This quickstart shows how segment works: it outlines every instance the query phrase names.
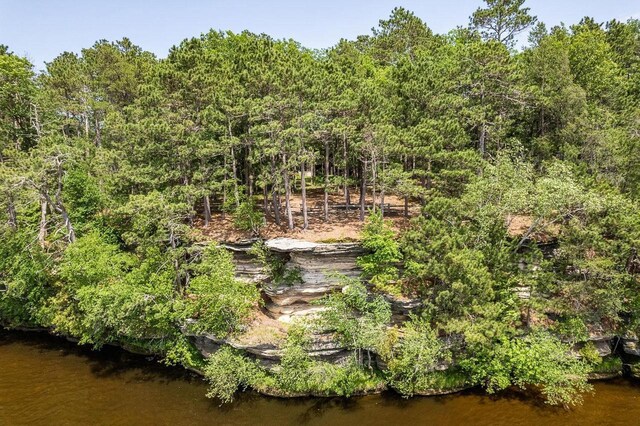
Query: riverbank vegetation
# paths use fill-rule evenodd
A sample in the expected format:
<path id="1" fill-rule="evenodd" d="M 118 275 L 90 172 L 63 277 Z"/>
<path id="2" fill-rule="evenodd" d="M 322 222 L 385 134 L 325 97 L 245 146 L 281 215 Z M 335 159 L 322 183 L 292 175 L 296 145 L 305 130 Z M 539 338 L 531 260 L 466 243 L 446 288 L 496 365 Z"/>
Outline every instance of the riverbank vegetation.
<path id="1" fill-rule="evenodd" d="M 616 370 L 618 363 L 582 348 L 593 334 L 622 336 L 640 333 L 640 21 L 598 23 L 587 17 L 571 26 L 544 27 L 519 0 L 489 0 L 471 16 L 470 25 L 437 35 L 415 14 L 398 7 L 369 34 L 315 52 L 291 40 L 276 40 L 266 35 L 213 31 L 177 44 L 163 60 L 125 40 L 100 42 L 77 53 L 63 52 L 37 73 L 28 61 L 0 45 L 0 205 L 4 214 L 0 229 L 0 323 L 7 327 L 44 327 L 95 346 L 114 343 L 163 355 L 171 362 L 203 370 L 212 385 L 211 394 L 227 401 L 240 385 L 272 393 L 354 395 L 390 386 L 406 396 L 480 384 L 492 393 L 511 386 L 537 388 L 549 403 L 570 405 L 579 401 L 591 371 Z M 240 332 L 261 303 L 259 288 L 236 279 L 230 255 L 205 237 L 215 228 L 230 223 L 247 236 L 261 236 L 269 225 L 285 235 L 352 221 L 363 222 L 362 282 L 355 280 L 320 302 L 327 308 L 316 319 L 289 331 L 280 365 L 270 370 L 238 350 L 225 347 L 204 361 L 184 333 L 207 333 L 221 340 Z M 308 356 L 309 334 L 330 331 L 354 356 L 339 365 L 322 362 Z M 388 296 L 420 299 L 420 306 L 407 323 L 392 325 Z M 296 274 L 261 256 L 284 281 L 298 282 Z M 519 49 L 516 35 L 530 29 L 527 43 Z M 390 217 L 403 226 L 393 228 L 384 219 Z"/>

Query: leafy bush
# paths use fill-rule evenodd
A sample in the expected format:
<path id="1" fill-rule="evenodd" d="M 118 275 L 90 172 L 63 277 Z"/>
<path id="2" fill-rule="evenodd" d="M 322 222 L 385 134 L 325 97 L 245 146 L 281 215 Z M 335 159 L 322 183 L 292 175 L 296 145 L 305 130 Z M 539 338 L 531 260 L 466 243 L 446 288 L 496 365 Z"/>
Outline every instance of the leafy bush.
<path id="1" fill-rule="evenodd" d="M 356 359 L 350 359 L 342 365 L 313 360 L 306 351 L 307 339 L 307 329 L 295 326 L 290 330 L 283 352 L 281 363 L 272 370 L 268 370 L 261 366 L 258 361 L 252 360 L 240 352 L 225 346 L 212 355 L 207 361 L 204 371 L 210 386 L 207 396 L 220 399 L 224 403 L 231 402 L 237 389 L 244 389 L 250 387 L 259 391 L 284 395 L 310 394 L 315 395 L 336 395 L 348 397 L 355 394 L 382 388 L 385 379 L 373 370 L 361 366 Z"/>
<path id="2" fill-rule="evenodd" d="M 546 331 L 539 330 L 520 338 L 505 339 L 484 354 L 473 354 L 468 358 L 461 361 L 461 365 L 469 372 L 474 382 L 485 386 L 488 392 L 492 393 L 514 385 L 524 388 L 528 386 L 538 387 L 546 402 L 553 405 L 576 405 L 582 401 L 582 393 L 593 388 L 586 380 L 593 365 L 585 361 L 577 359 L 570 352 L 571 348 Z"/>
<path id="3" fill-rule="evenodd" d="M 261 210 L 257 208 L 254 202 L 250 198 L 245 200 L 241 201 L 233 213 L 233 219 L 235 227 L 243 231 L 250 231 L 254 235 L 259 235 L 261 228 L 264 226 L 265 222 L 264 216 Z"/>
<path id="4" fill-rule="evenodd" d="M 580 356 L 588 363 L 592 365 L 597 365 L 601 363 L 602 359 L 599 354 L 593 342 L 587 342 L 579 351 Z"/>
<path id="5" fill-rule="evenodd" d="M 598 363 L 596 363 L 592 370 L 592 373 L 601 374 L 621 374 L 622 372 L 623 364 L 622 360 L 619 356 L 611 355 L 600 359 Z"/>
<path id="6" fill-rule="evenodd" d="M 254 255 L 265 270 L 271 281 L 277 285 L 283 284 L 288 285 L 292 285 L 303 282 L 302 281 L 300 270 L 296 268 L 287 268 L 285 259 L 282 257 L 274 254 L 268 249 L 263 241 L 261 240 L 254 243 L 249 251 L 250 254 Z"/>
<path id="7" fill-rule="evenodd" d="M 220 399 L 224 404 L 233 401 L 233 394 L 240 388 L 245 389 L 250 386 L 260 389 L 258 385 L 266 382 L 266 373 L 260 367 L 257 361 L 253 361 L 232 348 L 225 346 L 210 356 L 204 368 L 205 377 L 210 386 L 207 395 L 207 397 Z"/>
<path id="8" fill-rule="evenodd" d="M 374 212 L 368 218 L 362 232 L 363 239 L 362 244 L 369 253 L 358 258 L 357 261 L 358 266 L 363 269 L 363 276 L 380 289 L 395 294 L 399 294 L 399 289 L 394 284 L 398 278 L 398 264 L 402 259 L 400 249 L 390 225 L 388 221 L 384 221 L 380 212 Z"/>
<path id="9" fill-rule="evenodd" d="M 97 346 L 110 342 L 143 341 L 158 346 L 150 341 L 162 341 L 176 333 L 174 325 L 174 273 L 165 255 L 156 249 L 150 249 L 141 254 L 140 258 L 121 252 L 117 246 L 106 242 L 101 235 L 93 232 L 80 238 L 68 247 L 60 264 L 61 288 L 51 301 L 54 312 L 52 322 L 57 331 L 77 337 L 81 343 L 91 343 Z"/>
<path id="10" fill-rule="evenodd" d="M 363 357 L 367 354 L 367 365 L 371 368 L 371 352 L 380 348 L 384 341 L 386 333 L 386 328 L 391 318 L 391 311 L 389 303 L 380 295 L 370 297 L 364 284 L 356 280 L 351 280 L 345 277 L 345 285 L 341 291 L 329 295 L 317 302 L 322 304 L 327 308 L 320 312 L 319 325 L 325 329 L 334 331 L 340 342 L 346 347 L 356 352 L 358 364 L 362 365 L 364 361 Z"/>
<path id="11" fill-rule="evenodd" d="M 9 326 L 40 326 L 48 324 L 47 300 L 54 294 L 53 279 L 51 272 L 53 265 L 52 259 L 37 245 L 31 244 L 31 238 L 27 233 L 6 231 L 0 233 L 0 297 L 0 325 Z"/>
<path id="12" fill-rule="evenodd" d="M 196 332 L 209 332 L 221 337 L 239 330 L 242 325 L 249 317 L 253 309 L 259 302 L 259 292 L 255 285 L 239 281 L 235 277 L 231 255 L 227 250 L 210 244 L 203 252 L 201 261 L 198 265 L 194 266 L 194 270 L 198 275 L 191 279 L 185 298 L 181 302 L 183 307 L 182 318 L 195 320 L 189 327 Z"/>
<path id="13" fill-rule="evenodd" d="M 430 325 L 424 318 L 414 318 L 403 326 L 400 339 L 393 339 L 392 346 L 385 356 L 388 368 L 388 380 L 390 385 L 403 395 L 407 396 L 434 389 L 439 389 L 442 384 L 442 372 L 438 370 L 441 364 L 451 362 L 451 353 L 444 345 Z"/>

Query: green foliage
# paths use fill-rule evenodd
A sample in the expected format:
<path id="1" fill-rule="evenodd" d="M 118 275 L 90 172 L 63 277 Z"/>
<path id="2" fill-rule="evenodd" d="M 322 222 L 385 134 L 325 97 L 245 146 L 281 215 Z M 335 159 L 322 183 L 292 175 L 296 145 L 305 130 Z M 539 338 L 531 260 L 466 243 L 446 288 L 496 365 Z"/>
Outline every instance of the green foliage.
<path id="1" fill-rule="evenodd" d="M 276 380 L 278 388 L 284 391 L 295 394 L 309 392 L 317 389 L 312 367 L 315 363 L 307 353 L 308 343 L 308 331 L 304 326 L 294 324 L 288 331 L 287 339 L 283 349 L 283 353 L 279 367 L 276 374 Z"/>
<path id="2" fill-rule="evenodd" d="M 572 317 L 568 318 L 564 318 L 557 322 L 552 328 L 554 332 L 567 341 L 576 342 L 587 340 L 589 336 L 588 328 L 582 319 L 578 317 Z"/>
<path id="3" fill-rule="evenodd" d="M 442 368 L 447 368 L 452 359 L 450 351 L 439 338 L 428 322 L 422 318 L 412 318 L 412 320 L 406 323 L 401 330 L 401 335 L 393 345 L 385 356 L 388 367 L 389 384 L 404 396 L 410 396 L 416 393 L 441 390 L 448 390 L 446 376 L 454 372 L 443 372 Z"/>
<path id="4" fill-rule="evenodd" d="M 250 198 L 241 202 L 234 210 L 233 215 L 234 225 L 239 229 L 245 231 L 251 231 L 253 235 L 259 235 L 261 229 L 265 223 L 264 215 L 260 210 L 256 208 L 255 203 Z"/>
<path id="5" fill-rule="evenodd" d="M 181 365 L 190 369 L 194 369 L 199 372 L 204 370 L 205 360 L 203 356 L 200 352 L 189 340 L 186 336 L 181 334 L 165 343 L 164 350 L 164 355 L 163 362 L 168 365 Z"/>
<path id="6" fill-rule="evenodd" d="M 302 326 L 294 326 L 289 332 L 280 364 L 272 370 L 268 370 L 239 352 L 225 346 L 212 355 L 207 361 L 204 371 L 210 386 L 207 396 L 218 398 L 224 403 L 231 402 L 234 394 L 238 388 L 244 389 L 250 387 L 259 391 L 286 396 L 311 394 L 316 395 L 335 395 L 348 397 L 360 393 L 381 388 L 384 382 L 378 374 L 362 366 L 352 359 L 343 364 L 335 364 L 313 360 L 306 351 L 308 331 Z"/>
<path id="7" fill-rule="evenodd" d="M 117 246 L 109 243 L 99 234 L 93 232 L 80 238 L 68 247 L 60 265 L 60 290 L 51 300 L 54 311 L 51 324 L 57 332 L 75 336 L 83 343 L 91 343 L 97 346 L 122 340 L 163 340 L 174 334 L 173 293 L 172 273 L 163 267 L 164 257 L 155 250 L 147 252 L 143 259 L 137 259 L 132 255 L 121 252 Z"/>
<path id="8" fill-rule="evenodd" d="M 472 25 L 477 29 L 481 29 L 483 36 L 489 39 L 510 44 L 515 43 L 514 37 L 536 22 L 537 18 L 529 15 L 529 8 L 523 8 L 524 0 L 485 0 L 488 7 L 485 9 L 478 8 L 473 14 L 471 18 Z"/>
<path id="9" fill-rule="evenodd" d="M 483 384 L 490 393 L 504 389 L 512 385 L 521 387 L 532 386 L 538 387 L 546 402 L 553 405 L 576 405 L 582 401 L 582 393 L 591 389 L 586 377 L 593 366 L 587 362 L 577 359 L 569 352 L 571 348 L 547 332 L 535 331 L 527 335 L 502 341 L 489 352 L 483 353 L 476 353 L 460 363 L 476 383 Z"/>
<path id="10" fill-rule="evenodd" d="M 0 243 L 0 325 L 7 326 L 38 326 L 47 322 L 47 301 L 54 292 L 51 273 L 52 261 L 37 245 L 30 244 L 30 236 L 24 233 L 6 232 L 1 234 L 2 245 Z"/>
<path id="11" fill-rule="evenodd" d="M 185 296 L 181 303 L 183 307 L 182 315 L 184 319 L 192 320 L 188 326 L 192 331 L 211 333 L 219 337 L 223 337 L 240 329 L 258 303 L 259 299 L 259 293 L 255 285 L 239 281 L 235 278 L 235 273 L 231 255 L 228 251 L 221 247 L 210 245 L 203 251 L 200 263 L 194 267 L 197 275 L 191 280 Z"/>
<path id="12" fill-rule="evenodd" d="M 364 356 L 367 355 L 367 367 L 371 368 L 371 351 L 375 351 L 383 345 L 386 332 L 386 326 L 391 318 L 391 311 L 389 303 L 380 295 L 370 295 L 365 285 L 358 281 L 345 278 L 345 285 L 341 291 L 331 294 L 320 300 L 326 309 L 320 312 L 319 322 L 322 328 L 334 332 L 339 340 L 346 348 L 354 350 L 356 354 L 356 362 L 361 365 L 365 363 Z"/>
<path id="13" fill-rule="evenodd" d="M 579 353 L 583 360 L 589 364 L 597 366 L 602 360 L 595 346 L 592 342 L 588 342 L 580 349 Z"/>
<path id="14" fill-rule="evenodd" d="M 395 239 L 394 233 L 389 223 L 384 221 L 380 213 L 372 213 L 367 219 L 367 221 L 362 231 L 362 245 L 369 253 L 358 258 L 357 263 L 360 268 L 362 268 L 364 277 L 381 290 L 389 292 L 399 293 L 399 290 L 393 285 L 398 278 L 398 265 L 402 258 L 398 244 Z"/>
<path id="15" fill-rule="evenodd" d="M 79 288 L 86 286 L 111 285 L 122 279 L 127 268 L 131 266 L 133 261 L 132 257 L 120 251 L 117 245 L 109 244 L 99 233 L 93 232 L 76 241 L 65 250 L 64 257 L 61 262 L 59 277 L 65 282 L 66 287 Z"/>
<path id="16" fill-rule="evenodd" d="M 245 389 L 250 386 L 256 386 L 257 383 L 262 383 L 265 379 L 265 372 L 260 368 L 258 362 L 250 360 L 237 351 L 225 346 L 209 357 L 204 369 L 205 377 L 209 383 L 210 387 L 207 396 L 211 398 L 217 398 L 224 403 L 233 402 L 233 396 L 240 386 Z"/>
<path id="17" fill-rule="evenodd" d="M 590 324 L 607 324 L 613 329 L 624 322 L 620 316 L 625 311 L 620 302 L 633 287 L 635 278 L 629 274 L 624 253 L 633 253 L 628 243 L 636 238 L 638 227 L 629 207 L 613 192 L 602 187 L 590 188 L 578 178 L 570 165 L 558 162 L 547 163 L 544 172 L 538 172 L 522 161 L 501 157 L 493 164 L 485 167 L 483 175 L 470 184 L 459 200 L 434 198 L 412 230 L 406 234 L 403 243 L 406 261 L 406 279 L 422 280 L 428 311 L 440 330 L 464 337 L 466 358 L 461 360 L 477 383 L 483 383 L 491 390 L 502 389 L 512 384 L 539 385 L 549 402 L 567 404 L 579 401 L 578 392 L 585 389 L 583 367 L 563 357 L 569 350 L 549 336 L 534 334 L 521 337 L 520 326 L 524 320 L 530 326 L 531 312 L 543 318 L 542 312 L 554 312 L 553 330 L 569 342 L 580 342 L 587 338 Z M 509 359 L 520 358 L 520 354 L 544 353 L 549 363 L 555 350 L 559 359 L 554 361 L 557 369 L 545 376 L 534 367 L 531 373 L 515 367 Z M 532 241 L 560 234 L 554 256 L 547 260 L 543 259 Z M 515 217 L 527 217 L 531 225 L 512 238 L 508 222 Z M 522 299 L 515 296 L 523 285 L 531 295 Z M 572 374 L 581 380 L 568 380 Z"/>
<path id="18" fill-rule="evenodd" d="M 593 368 L 592 373 L 599 374 L 615 374 L 619 375 L 622 374 L 623 364 L 622 360 L 619 356 L 611 355 L 603 358 L 598 359 Z"/>
<path id="19" fill-rule="evenodd" d="M 271 281 L 277 285 L 281 284 L 292 285 L 303 282 L 299 269 L 295 268 L 287 268 L 286 261 L 282 256 L 275 254 L 267 248 L 263 240 L 259 240 L 253 244 L 249 251 L 251 255 L 255 256 L 257 260 L 265 270 Z"/>
<path id="20" fill-rule="evenodd" d="M 379 388 L 383 382 L 383 378 L 370 368 L 364 367 L 358 363 L 358 359 L 351 359 L 341 364 L 335 364 L 314 360 L 308 355 L 309 335 L 310 330 L 306 327 L 301 325 L 294 325 L 289 331 L 280 365 L 274 374 L 275 382 L 274 386 L 278 391 L 287 394 L 337 395 L 347 397 L 360 393 Z"/>
<path id="21" fill-rule="evenodd" d="M 94 220 L 96 215 L 99 213 L 104 204 L 99 186 L 94 177 L 83 171 L 76 169 L 66 175 L 64 182 L 65 198 L 68 202 L 72 217 L 72 220 L 76 223 L 83 223 Z"/>

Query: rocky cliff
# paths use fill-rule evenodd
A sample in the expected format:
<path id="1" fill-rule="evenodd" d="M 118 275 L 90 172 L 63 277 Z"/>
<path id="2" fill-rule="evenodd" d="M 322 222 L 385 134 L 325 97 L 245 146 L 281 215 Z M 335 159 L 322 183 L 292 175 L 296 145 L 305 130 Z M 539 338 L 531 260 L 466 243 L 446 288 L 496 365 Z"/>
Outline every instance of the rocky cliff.
<path id="1" fill-rule="evenodd" d="M 237 277 L 249 285 L 257 285 L 261 290 L 264 302 L 263 308 L 244 333 L 223 340 L 207 334 L 190 334 L 191 341 L 206 358 L 225 344 L 243 351 L 269 369 L 278 365 L 282 356 L 282 347 L 286 339 L 287 329 L 295 319 L 313 315 L 324 308 L 318 301 L 324 296 L 334 291 L 339 291 L 345 284 L 345 278 L 358 278 L 361 272 L 355 260 L 365 252 L 357 243 L 316 243 L 286 238 L 277 238 L 264 242 L 268 257 L 278 260 L 287 272 L 295 272 L 296 279 L 292 282 L 275 280 L 270 274 L 269 267 L 251 250 L 252 242 L 224 245 L 233 255 Z M 593 379 L 607 378 L 620 375 L 622 370 L 619 354 L 622 353 L 631 358 L 640 360 L 640 351 L 637 338 L 633 335 L 620 338 L 604 332 L 596 325 L 591 329 L 588 341 L 603 360 L 601 368 L 594 370 Z M 313 335 L 308 354 L 315 359 L 335 363 L 345 362 L 353 353 L 341 346 L 330 333 Z M 390 326 L 400 324 L 408 319 L 410 314 L 421 307 L 421 299 L 410 299 L 385 295 L 393 313 Z M 460 389 L 427 389 L 424 394 L 443 394 Z M 632 362 L 626 367 L 630 372 L 640 377 L 640 366 L 636 370 Z M 577 357 L 586 343 L 582 342 L 573 348 Z M 518 289 L 518 297 L 529 298 L 528 290 Z M 376 363 L 381 370 L 386 368 L 383 361 L 376 356 Z M 445 371 L 450 365 L 443 365 L 440 369 Z"/>
<path id="2" fill-rule="evenodd" d="M 285 238 L 278 238 L 264 242 L 270 256 L 284 262 L 285 271 L 295 272 L 296 282 L 278 282 L 269 276 L 268 268 L 251 250 L 252 242 L 223 245 L 232 252 L 236 270 L 237 278 L 249 284 L 257 284 L 263 293 L 264 307 L 245 332 L 232 338 L 222 340 L 208 334 L 200 335 L 190 334 L 191 340 L 205 357 L 217 350 L 222 344 L 227 344 L 237 349 L 241 349 L 268 368 L 275 366 L 280 360 L 288 326 L 294 319 L 311 315 L 323 309 L 321 305 L 314 302 L 333 291 L 339 290 L 344 284 L 344 277 L 357 278 L 360 273 L 355 260 L 364 252 L 360 244 L 348 243 L 315 243 Z M 329 333 L 312 335 L 309 351 L 310 357 L 329 362 L 342 362 L 352 354 L 334 340 Z M 406 315 L 406 306 L 400 304 L 399 316 Z"/>

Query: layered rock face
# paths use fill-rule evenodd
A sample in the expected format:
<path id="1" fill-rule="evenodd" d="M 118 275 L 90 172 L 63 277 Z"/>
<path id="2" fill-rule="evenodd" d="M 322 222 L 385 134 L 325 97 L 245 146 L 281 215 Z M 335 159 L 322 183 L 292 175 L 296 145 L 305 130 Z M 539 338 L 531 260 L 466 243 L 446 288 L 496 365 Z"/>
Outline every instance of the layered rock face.
<path id="1" fill-rule="evenodd" d="M 356 260 L 363 252 L 361 245 L 350 243 L 323 244 L 283 238 L 266 241 L 266 247 L 273 252 L 277 253 L 286 259 L 286 269 L 290 271 L 296 271 L 299 276 L 300 281 L 293 284 L 268 282 L 263 282 L 263 290 L 268 299 L 266 305 L 267 309 L 273 317 L 281 321 L 288 322 L 296 317 L 308 315 L 322 308 L 310 303 L 345 285 L 344 278 L 358 278 L 360 271 L 356 264 Z"/>
<path id="2" fill-rule="evenodd" d="M 296 281 L 292 283 L 274 282 L 269 275 L 268 269 L 251 251 L 253 241 L 223 246 L 232 252 L 236 270 L 237 278 L 248 283 L 259 285 L 263 294 L 264 310 L 244 334 L 223 340 L 207 334 L 190 334 L 191 340 L 204 356 L 209 356 L 224 344 L 243 350 L 247 355 L 257 359 L 264 367 L 271 368 L 278 364 L 282 354 L 282 345 L 286 337 L 286 330 L 291 322 L 298 318 L 315 314 L 323 309 L 321 304 L 313 303 L 332 292 L 339 290 L 346 284 L 345 279 L 358 278 L 361 272 L 356 263 L 357 258 L 365 252 L 361 245 L 356 243 L 317 243 L 285 238 L 278 238 L 264 242 L 270 256 L 279 258 L 283 262 L 286 271 L 295 272 Z M 340 363 L 352 356 L 352 352 L 344 348 L 336 341 L 331 333 L 313 335 L 308 354 L 318 360 L 336 363 Z M 392 324 L 398 324 L 406 320 L 411 312 L 422 305 L 418 299 L 406 299 L 386 296 L 392 310 Z"/>
<path id="3" fill-rule="evenodd" d="M 638 337 L 634 334 L 628 334 L 621 337 L 620 340 L 619 345 L 621 345 L 623 354 L 624 354 L 623 358 L 625 365 L 625 369 L 629 375 L 636 378 L 640 378 L 640 345 Z"/>
<path id="4" fill-rule="evenodd" d="M 260 264 L 255 256 L 249 253 L 252 246 L 255 240 L 250 240 L 245 242 L 234 244 L 227 244 L 222 246 L 233 254 L 233 261 L 235 266 L 237 278 L 247 282 L 258 283 L 265 281 L 269 278 L 268 273 L 263 265 Z"/>
<path id="5" fill-rule="evenodd" d="M 638 342 L 638 337 L 634 335 L 626 335 L 621 338 L 621 342 L 623 350 L 625 354 L 633 356 L 640 357 L 640 346 Z"/>
<path id="6" fill-rule="evenodd" d="M 278 365 L 282 357 L 283 353 L 280 342 L 267 342 L 245 341 L 242 339 L 219 339 L 213 335 L 209 334 L 187 334 L 190 338 L 192 342 L 205 357 L 209 356 L 225 345 L 244 351 L 246 355 L 259 361 L 262 366 L 268 369 L 272 369 Z M 307 353 L 314 359 L 332 363 L 343 363 L 352 355 L 351 351 L 345 349 L 328 334 L 318 334 L 313 336 Z"/>
<path id="7" fill-rule="evenodd" d="M 324 244 L 284 238 L 265 241 L 265 246 L 271 256 L 278 258 L 283 262 L 286 271 L 295 273 L 297 280 L 293 283 L 276 283 L 270 278 L 268 269 L 251 251 L 253 241 L 237 244 L 228 244 L 223 246 L 232 252 L 236 270 L 237 278 L 248 283 L 259 285 L 262 291 L 265 309 L 243 335 L 223 340 L 207 334 L 189 334 L 192 341 L 206 358 L 221 347 L 223 343 L 242 350 L 248 355 L 256 359 L 265 367 L 272 368 L 279 362 L 282 355 L 282 347 L 288 326 L 294 319 L 314 314 L 323 309 L 321 305 L 312 303 L 324 296 L 343 287 L 345 283 L 345 278 L 359 278 L 360 271 L 356 264 L 356 258 L 365 252 L 359 244 L 347 243 Z M 336 342 L 331 334 L 317 334 L 312 337 L 308 355 L 318 360 L 339 363 L 347 359 L 352 353 Z M 406 315 L 406 302 L 397 302 L 400 309 L 399 317 Z"/>
<path id="8" fill-rule="evenodd" d="M 360 273 L 355 260 L 364 252 L 359 244 L 347 243 L 323 244 L 285 238 L 278 238 L 264 242 L 271 255 L 281 258 L 287 271 L 294 272 L 299 279 L 292 283 L 279 283 L 271 281 L 266 266 L 262 265 L 256 256 L 250 253 L 252 242 L 223 246 L 233 253 L 237 277 L 244 281 L 260 284 L 265 297 L 265 307 L 272 318 L 289 323 L 293 318 L 308 315 L 318 311 L 321 307 L 310 303 L 344 286 L 344 277 L 357 278 Z"/>

